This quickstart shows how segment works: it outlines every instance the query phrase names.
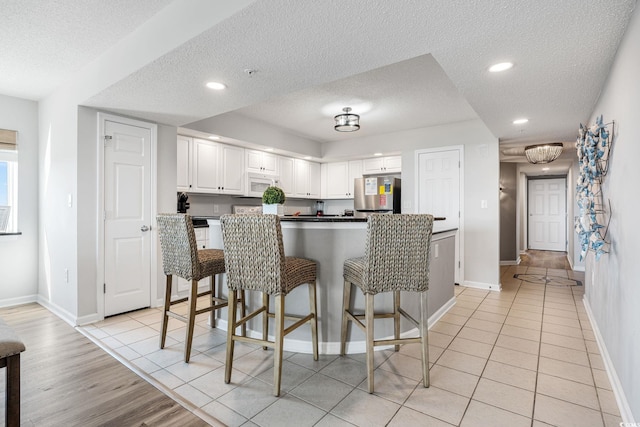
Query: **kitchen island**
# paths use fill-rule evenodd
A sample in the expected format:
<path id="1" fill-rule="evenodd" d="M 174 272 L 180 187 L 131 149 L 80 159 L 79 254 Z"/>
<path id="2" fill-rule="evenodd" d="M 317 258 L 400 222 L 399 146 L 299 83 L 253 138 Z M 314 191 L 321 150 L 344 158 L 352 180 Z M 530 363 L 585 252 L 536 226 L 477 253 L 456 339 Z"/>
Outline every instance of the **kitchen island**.
<path id="1" fill-rule="evenodd" d="M 319 349 L 321 354 L 339 354 L 343 284 L 343 264 L 346 259 L 364 255 L 367 229 L 366 218 L 344 217 L 281 217 L 281 223 L 285 255 L 302 257 L 317 261 L 317 290 Z M 438 229 L 436 221 L 432 239 L 428 312 L 431 325 L 454 304 L 454 257 L 456 229 Z M 288 314 L 307 314 L 309 309 L 307 287 L 302 285 L 287 295 L 285 309 Z M 288 335 L 285 341 L 285 350 L 304 353 L 311 353 L 310 333 L 306 325 Z M 365 353 L 364 334 L 357 327 L 352 327 L 347 346 L 347 353 Z M 208 219 L 210 248 L 223 249 L 220 221 L 216 219 Z M 402 307 L 415 318 L 419 318 L 419 299 L 410 293 L 402 292 Z M 376 322 L 375 334 L 376 338 L 391 337 L 393 333 L 392 321 Z M 392 293 L 381 293 L 375 297 L 375 308 L 388 309 L 393 305 Z M 255 318 L 249 322 L 248 333 L 255 337 L 261 330 L 261 319 Z M 417 334 L 417 330 L 410 323 L 403 321 L 401 328 L 402 334 Z M 361 292 L 353 292 L 356 308 L 364 309 L 364 298 Z M 225 309 L 217 315 L 217 324 L 225 330 L 227 315 Z M 223 295 L 227 292 L 224 275 L 218 281 Z M 248 304 L 257 305 L 259 298 L 257 293 L 249 297 Z"/>

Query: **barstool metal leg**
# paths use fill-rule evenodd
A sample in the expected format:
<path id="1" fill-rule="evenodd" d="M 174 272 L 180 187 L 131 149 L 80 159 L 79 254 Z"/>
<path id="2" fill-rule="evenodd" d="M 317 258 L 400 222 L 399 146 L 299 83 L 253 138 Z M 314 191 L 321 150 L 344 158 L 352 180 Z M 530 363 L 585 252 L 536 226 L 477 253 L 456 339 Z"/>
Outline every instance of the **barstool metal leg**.
<path id="1" fill-rule="evenodd" d="M 346 312 L 351 310 L 350 303 L 351 287 L 351 283 L 345 280 L 344 283 L 343 297 L 342 318 L 341 334 L 340 355 L 345 355 L 346 349 L 346 342 L 348 330 L 348 318 Z"/>
<path id="2" fill-rule="evenodd" d="M 228 316 L 227 335 L 226 354 L 225 377 L 225 383 L 229 384 L 231 380 L 234 348 L 234 342 L 233 338 L 235 333 L 236 325 L 237 299 L 237 291 L 233 290 L 229 290 L 228 303 Z"/>
<path id="3" fill-rule="evenodd" d="M 398 340 L 400 337 L 400 310 L 399 312 L 400 304 L 400 291 L 393 291 L 393 303 L 394 307 L 393 311 L 394 319 L 394 339 Z M 400 350 L 400 345 L 396 344 L 394 348 L 396 352 Z"/>
<path id="4" fill-rule="evenodd" d="M 269 317 L 269 300 L 270 296 L 266 293 L 262 293 L 262 304 L 265 309 L 263 313 L 263 324 L 262 322 L 263 330 L 263 340 L 266 341 L 268 340 Z M 263 350 L 267 350 L 269 348 L 264 345 Z"/>
<path id="5" fill-rule="evenodd" d="M 167 331 L 168 321 L 168 317 L 167 313 L 170 309 L 171 304 L 172 282 L 172 275 L 166 275 L 166 282 L 165 297 L 163 309 L 161 334 L 160 341 L 160 348 L 163 349 L 165 345 Z"/>
<path id="6" fill-rule="evenodd" d="M 284 295 L 280 294 L 275 296 L 275 335 L 274 358 L 274 394 L 277 398 L 280 394 L 281 382 L 283 349 L 284 327 Z"/>
<path id="7" fill-rule="evenodd" d="M 198 281 L 192 279 L 191 283 L 191 287 L 188 302 L 188 318 L 187 323 L 185 343 L 185 355 L 184 359 L 185 363 L 188 363 L 190 359 L 191 348 L 192 344 L 194 327 L 195 323 L 196 309 L 197 299 Z"/>
<path id="8" fill-rule="evenodd" d="M 368 384 L 368 392 L 373 394 L 374 390 L 374 316 L 374 294 L 365 294 L 365 315 L 366 337 L 366 360 Z"/>
<path id="9" fill-rule="evenodd" d="M 429 361 L 429 349 L 428 345 L 429 341 L 428 336 L 428 296 L 426 291 L 421 293 L 420 297 L 421 301 L 420 329 L 421 341 L 422 359 L 423 381 L 424 387 L 427 388 L 430 386 Z"/>
<path id="10" fill-rule="evenodd" d="M 312 341 L 314 360 L 318 361 L 318 339 L 317 316 L 316 288 L 316 282 L 308 284 L 309 290 L 310 308 L 310 312 L 314 317 L 310 319 L 311 325 Z"/>

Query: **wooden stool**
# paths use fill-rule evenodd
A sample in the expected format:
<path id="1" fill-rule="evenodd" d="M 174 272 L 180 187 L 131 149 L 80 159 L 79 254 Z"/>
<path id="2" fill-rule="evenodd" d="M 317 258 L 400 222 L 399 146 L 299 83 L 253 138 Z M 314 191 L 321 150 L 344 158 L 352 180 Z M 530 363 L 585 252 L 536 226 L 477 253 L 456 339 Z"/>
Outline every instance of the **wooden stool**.
<path id="1" fill-rule="evenodd" d="M 6 368 L 6 403 L 5 426 L 11 427 L 20 425 L 20 353 L 25 350 L 24 344 L 10 327 L 0 319 L 0 368 Z"/>

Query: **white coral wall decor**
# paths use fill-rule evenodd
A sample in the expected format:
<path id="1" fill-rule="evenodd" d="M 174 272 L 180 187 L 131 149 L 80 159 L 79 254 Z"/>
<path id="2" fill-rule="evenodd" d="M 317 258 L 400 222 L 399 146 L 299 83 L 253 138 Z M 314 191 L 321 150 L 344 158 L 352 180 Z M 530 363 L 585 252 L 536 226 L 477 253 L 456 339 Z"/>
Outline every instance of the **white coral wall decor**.
<path id="1" fill-rule="evenodd" d="M 602 255 L 607 252 L 608 243 L 605 239 L 606 235 L 606 228 L 602 224 L 607 213 L 604 208 L 602 191 L 601 187 L 604 177 L 607 173 L 609 164 L 609 156 L 613 140 L 614 122 L 604 124 L 602 115 L 596 119 L 596 123 L 589 128 L 580 124 L 578 138 L 576 144 L 579 168 L 579 173 L 576 186 L 576 198 L 580 213 L 575 222 L 575 230 L 579 237 L 581 249 L 581 260 L 585 258 L 588 250 L 594 251 L 596 260 L 599 260 Z"/>

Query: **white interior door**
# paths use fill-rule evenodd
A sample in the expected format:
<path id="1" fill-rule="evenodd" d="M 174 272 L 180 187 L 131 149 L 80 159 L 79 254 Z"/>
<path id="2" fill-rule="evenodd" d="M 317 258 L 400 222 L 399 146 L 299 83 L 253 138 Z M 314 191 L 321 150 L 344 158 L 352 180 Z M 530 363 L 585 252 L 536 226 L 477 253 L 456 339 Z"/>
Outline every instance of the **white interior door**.
<path id="1" fill-rule="evenodd" d="M 105 120 L 104 127 L 106 137 L 104 147 L 104 232 L 105 280 L 104 315 L 107 316 L 150 306 L 151 248 L 151 180 L 151 129 Z"/>
<path id="2" fill-rule="evenodd" d="M 528 249 L 539 250 L 566 251 L 566 178 L 555 178 L 553 179 L 529 179 L 528 184 Z"/>
<path id="3" fill-rule="evenodd" d="M 439 229 L 450 228 L 460 228 L 460 177 L 461 173 L 460 164 L 460 149 L 438 151 L 418 153 L 417 170 L 418 181 L 416 190 L 418 195 L 418 213 L 429 213 L 436 217 L 445 217 L 446 220 L 435 223 Z M 455 282 L 460 284 L 461 246 L 459 239 L 460 232 L 456 236 Z"/>

